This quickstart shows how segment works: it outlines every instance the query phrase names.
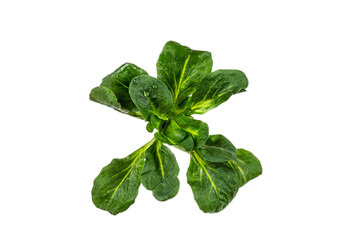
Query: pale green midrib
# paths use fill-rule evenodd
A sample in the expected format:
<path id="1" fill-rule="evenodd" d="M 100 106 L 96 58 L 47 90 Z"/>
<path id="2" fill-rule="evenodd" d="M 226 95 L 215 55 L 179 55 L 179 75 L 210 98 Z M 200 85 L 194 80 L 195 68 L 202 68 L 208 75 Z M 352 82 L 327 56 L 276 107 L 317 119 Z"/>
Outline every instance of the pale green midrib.
<path id="1" fill-rule="evenodd" d="M 206 103 L 209 102 L 211 103 L 213 100 L 214 102 L 213 97 L 211 99 L 207 99 L 207 97 L 210 92 L 212 88 L 218 81 L 214 81 L 207 92 L 203 98 L 194 105 L 190 107 L 191 110 L 195 110 L 195 109 L 199 108 Z M 206 105 L 208 105 L 207 103 Z"/>
<path id="2" fill-rule="evenodd" d="M 195 158 L 201 166 L 203 169 L 203 170 L 207 176 L 211 184 L 215 191 L 218 198 L 219 198 L 219 196 L 216 185 L 214 183 L 210 175 L 203 164 L 202 165 L 201 158 L 194 150 L 193 153 L 195 157 Z"/>
<path id="3" fill-rule="evenodd" d="M 177 85 L 175 80 L 175 82 L 176 90 L 174 100 L 175 103 L 177 99 L 180 91 L 181 86 L 185 71 L 187 65 L 190 57 L 190 55 L 188 55 L 186 60 L 185 61 L 184 65 L 181 72 L 181 75 L 179 80 L 179 84 Z"/>
<path id="4" fill-rule="evenodd" d="M 119 80 L 114 78 L 113 79 L 124 87 L 128 89 L 130 87 L 127 86 Z"/>
<path id="5" fill-rule="evenodd" d="M 191 78 L 198 72 L 196 71 L 194 71 L 194 73 L 187 77 L 182 83 L 183 84 L 189 80 Z"/>
<path id="6" fill-rule="evenodd" d="M 151 140 L 146 144 L 138 150 L 137 151 L 134 161 L 129 165 L 130 167 L 129 171 L 126 174 L 119 184 L 115 189 L 113 193 L 109 199 L 107 204 L 105 208 L 107 208 L 110 202 L 114 196 L 118 189 L 125 180 L 132 170 L 132 168 L 135 163 L 139 158 L 139 156 L 151 146 L 156 139 L 154 138 Z"/>
<path id="7" fill-rule="evenodd" d="M 234 166 L 238 168 L 242 175 L 244 180 L 244 184 L 246 184 L 247 180 L 245 175 L 243 171 L 237 163 L 232 160 L 229 162 L 232 163 Z M 236 159 L 240 161 L 242 160 Z"/>
<path id="8" fill-rule="evenodd" d="M 162 178 L 164 178 L 164 170 L 162 160 L 160 153 L 160 150 L 159 152 L 162 143 L 160 142 L 162 141 L 158 141 L 156 147 L 156 151 L 158 156 L 161 172 Z"/>
<path id="9" fill-rule="evenodd" d="M 248 182 L 247 181 L 244 173 L 242 169 L 238 166 L 237 166 L 242 174 L 244 179 L 244 183 Z"/>

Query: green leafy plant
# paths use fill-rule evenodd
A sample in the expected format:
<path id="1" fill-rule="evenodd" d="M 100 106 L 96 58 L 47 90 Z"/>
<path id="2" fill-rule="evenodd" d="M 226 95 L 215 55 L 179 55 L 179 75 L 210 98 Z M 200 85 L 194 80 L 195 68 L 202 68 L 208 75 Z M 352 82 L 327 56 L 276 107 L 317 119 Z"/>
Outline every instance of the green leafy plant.
<path id="1" fill-rule="evenodd" d="M 146 71 L 131 63 L 125 63 L 112 73 L 103 78 L 102 83 L 91 91 L 90 99 L 126 114 L 147 121 L 146 129 L 150 132 L 157 130 L 153 139 L 127 157 L 120 159 L 113 159 L 110 164 L 104 167 L 94 181 L 92 192 L 92 200 L 97 207 L 115 215 L 126 210 L 135 202 L 140 184 L 152 192 L 154 197 L 161 202 L 172 198 L 178 193 L 179 187 L 178 173 L 179 167 L 173 153 L 164 143 L 178 148 L 190 154 L 190 163 L 187 173 L 187 182 L 191 186 L 195 200 L 202 211 L 207 212 L 219 212 L 227 206 L 235 196 L 239 188 L 262 173 L 262 168 L 258 159 L 250 152 L 243 149 L 237 149 L 228 139 L 221 135 L 209 135 L 209 128 L 207 124 L 192 117 L 193 114 L 203 114 L 228 100 L 232 95 L 245 91 L 248 85 L 248 81 L 244 73 L 238 70 L 219 70 L 212 72 L 213 61 L 209 52 L 193 50 L 170 40 L 164 47 L 157 62 L 157 78 L 149 76 Z"/>

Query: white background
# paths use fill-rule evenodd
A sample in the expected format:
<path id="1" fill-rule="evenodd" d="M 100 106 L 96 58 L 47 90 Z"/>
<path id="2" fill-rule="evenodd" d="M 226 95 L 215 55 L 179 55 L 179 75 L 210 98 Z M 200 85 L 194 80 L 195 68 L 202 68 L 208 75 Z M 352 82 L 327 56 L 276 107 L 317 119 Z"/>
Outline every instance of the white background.
<path id="1" fill-rule="evenodd" d="M 266 239 L 360 239 L 359 175 L 360 161 L 359 95 L 360 87 L 360 18 L 358 1 L 152 1 L 0 1 L 0 114 L 0 201 L 1 239 Z M 222 68 L 239 69 L 246 73 L 250 82 L 247 92 L 234 96 L 217 108 L 197 118 L 209 123 L 211 134 L 222 133 L 238 147 L 250 150 L 262 161 L 263 175 L 241 188 L 236 197 L 225 210 L 217 214 L 204 214 L 198 209 L 186 180 L 186 172 L 189 161 L 188 155 L 173 148 L 180 166 L 180 191 L 175 198 L 166 202 L 157 202 L 149 191 L 141 187 L 136 202 L 125 212 L 115 216 L 96 208 L 91 201 L 92 180 L 113 157 L 123 158 L 152 138 L 146 131 L 144 122 L 88 100 L 90 89 L 100 84 L 103 77 L 125 62 L 133 62 L 156 77 L 155 65 L 162 46 L 169 40 L 174 40 L 193 48 L 212 52 L 214 70 Z"/>

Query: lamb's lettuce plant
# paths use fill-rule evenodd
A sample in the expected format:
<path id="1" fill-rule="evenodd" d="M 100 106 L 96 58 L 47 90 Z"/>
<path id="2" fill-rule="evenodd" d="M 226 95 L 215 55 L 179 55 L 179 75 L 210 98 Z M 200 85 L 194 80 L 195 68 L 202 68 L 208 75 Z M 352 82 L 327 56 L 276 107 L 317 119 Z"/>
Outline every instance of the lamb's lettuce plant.
<path id="1" fill-rule="evenodd" d="M 92 192 L 92 199 L 96 206 L 113 214 L 117 214 L 126 210 L 135 202 L 140 184 L 152 192 L 154 197 L 161 202 L 175 197 L 179 189 L 179 167 L 173 153 L 164 144 L 172 145 L 190 154 L 190 165 L 187 172 L 187 182 L 191 186 L 195 200 L 202 211 L 207 212 L 219 212 L 227 206 L 235 196 L 239 188 L 262 173 L 262 168 L 258 159 L 249 151 L 242 149 L 238 149 L 225 137 L 221 135 L 209 135 L 209 126 L 204 122 L 195 119 L 190 115 L 197 114 L 203 114 L 228 100 L 232 95 L 245 91 L 248 85 L 248 81 L 244 73 L 238 70 L 219 70 L 212 72 L 212 60 L 210 52 L 193 50 L 170 40 L 164 47 L 157 62 L 157 78 L 149 76 L 146 71 L 131 63 L 125 63 L 112 73 L 103 78 L 102 83 L 91 91 L 90 99 L 121 112 L 148 122 L 146 126 L 147 131 L 152 132 L 156 129 L 153 139 L 127 157 L 120 159 L 113 159 L 110 164 L 104 167 L 94 181 Z"/>

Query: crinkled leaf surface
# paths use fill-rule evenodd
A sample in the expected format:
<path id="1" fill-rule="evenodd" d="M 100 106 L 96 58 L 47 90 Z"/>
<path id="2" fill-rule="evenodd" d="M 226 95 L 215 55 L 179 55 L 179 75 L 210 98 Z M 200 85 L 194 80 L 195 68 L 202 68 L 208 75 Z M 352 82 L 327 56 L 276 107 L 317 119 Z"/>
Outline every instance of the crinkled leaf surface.
<path id="1" fill-rule="evenodd" d="M 200 209 L 204 212 L 219 212 L 227 206 L 235 196 L 238 190 L 239 182 L 237 173 L 234 169 L 228 162 L 212 162 L 208 161 L 194 151 L 191 154 L 191 159 L 187 174 L 187 180 L 192 189 L 195 199 Z"/>
<path id="2" fill-rule="evenodd" d="M 194 92 L 197 85 L 205 76 L 211 72 L 213 61 L 212 63 L 211 52 L 193 50 L 176 42 L 170 41 L 165 44 L 157 62 L 157 75 L 158 79 L 166 83 L 174 97 L 174 101 L 176 105 L 186 98 L 188 96 Z"/>
<path id="3" fill-rule="evenodd" d="M 92 199 L 95 205 L 99 208 L 107 211 L 115 215 L 126 210 L 134 203 L 137 196 L 139 187 L 141 183 L 140 177 L 144 164 L 145 153 L 147 149 L 155 140 L 153 140 L 125 158 L 121 159 L 113 159 L 110 164 L 104 167 L 94 181 L 92 192 Z"/>
<path id="4" fill-rule="evenodd" d="M 222 103 L 226 101 L 234 94 L 244 91 L 248 85 L 248 81 L 244 73 L 238 70 L 218 70 L 206 76 L 199 84 L 196 90 L 191 97 L 189 105 L 191 110 L 190 109 L 190 114 L 202 114 L 216 107 Z"/>
<path id="5" fill-rule="evenodd" d="M 164 201 L 173 198 L 178 193 L 179 187 L 179 181 L 177 177 L 179 172 L 179 167 L 176 160 L 174 155 L 169 148 L 163 145 L 161 141 L 155 141 L 152 146 L 148 148 L 145 155 L 146 159 L 144 167 L 142 171 L 141 177 L 141 181 L 145 188 L 152 191 L 155 198 L 160 201 Z"/>
<path id="6" fill-rule="evenodd" d="M 205 144 L 205 145 L 195 149 L 195 150 L 199 156 L 200 155 L 203 159 L 206 159 L 206 161 L 215 162 L 219 162 L 236 161 L 237 157 L 236 153 L 236 149 L 234 145 L 225 137 L 224 136 L 219 134 L 220 135 L 210 135 Z"/>
<path id="7" fill-rule="evenodd" d="M 166 120 L 171 116 L 174 107 L 173 98 L 165 83 L 157 79 L 147 75 L 141 75 L 135 78 L 130 82 L 129 92 L 132 100 L 143 116 L 145 120 L 150 120 L 151 116 L 155 115 L 161 119 Z"/>
<path id="8" fill-rule="evenodd" d="M 260 161 L 250 152 L 244 149 L 237 149 L 237 157 L 235 161 L 231 161 L 231 163 L 235 170 L 237 171 L 239 179 L 239 187 L 243 186 L 244 185 L 251 180 L 262 174 L 262 167 Z"/>

